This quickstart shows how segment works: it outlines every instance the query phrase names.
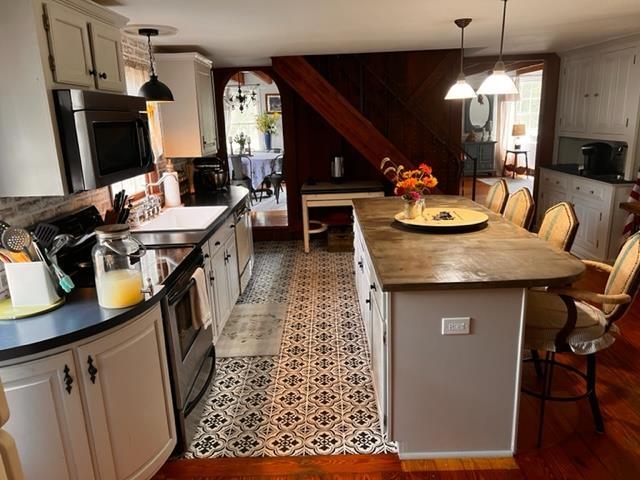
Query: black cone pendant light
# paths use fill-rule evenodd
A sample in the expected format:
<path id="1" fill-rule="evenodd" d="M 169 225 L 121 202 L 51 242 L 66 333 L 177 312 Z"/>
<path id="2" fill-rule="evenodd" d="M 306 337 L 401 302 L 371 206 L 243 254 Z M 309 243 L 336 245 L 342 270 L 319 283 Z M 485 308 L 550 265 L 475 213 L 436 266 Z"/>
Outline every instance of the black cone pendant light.
<path id="1" fill-rule="evenodd" d="M 150 66 L 150 79 L 139 89 L 139 95 L 145 98 L 149 102 L 173 102 L 174 100 L 173 95 L 168 86 L 158 80 L 157 76 L 155 73 L 151 42 L 151 37 L 159 34 L 158 30 L 151 28 L 142 28 L 137 32 L 141 35 L 147 37 L 148 43 Z"/>

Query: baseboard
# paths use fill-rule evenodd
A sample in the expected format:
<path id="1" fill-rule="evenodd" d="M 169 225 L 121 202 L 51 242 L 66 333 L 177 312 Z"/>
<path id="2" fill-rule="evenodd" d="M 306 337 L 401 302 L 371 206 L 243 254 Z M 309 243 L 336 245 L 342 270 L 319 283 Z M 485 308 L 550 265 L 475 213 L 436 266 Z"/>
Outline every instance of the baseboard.
<path id="1" fill-rule="evenodd" d="M 487 451 L 460 451 L 438 452 L 409 452 L 399 453 L 400 460 L 417 460 L 426 459 L 449 458 L 467 458 L 472 457 L 476 458 L 507 457 L 512 457 L 515 453 L 510 450 L 491 450 Z"/>

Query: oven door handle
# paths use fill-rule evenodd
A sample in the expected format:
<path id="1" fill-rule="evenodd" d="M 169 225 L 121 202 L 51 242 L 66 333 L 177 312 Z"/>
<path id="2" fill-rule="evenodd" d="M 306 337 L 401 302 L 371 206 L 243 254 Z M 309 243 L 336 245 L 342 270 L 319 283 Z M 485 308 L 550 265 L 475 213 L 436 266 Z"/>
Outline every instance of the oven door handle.
<path id="1" fill-rule="evenodd" d="M 207 354 L 204 358 L 212 357 L 211 367 L 206 380 L 205 384 L 202 389 L 198 393 L 195 398 L 186 404 L 183 411 L 184 417 L 187 417 L 192 411 L 209 388 L 212 379 L 215 371 L 215 351 L 213 345 L 211 345 L 208 350 Z M 202 362 L 198 370 L 196 377 L 200 374 L 205 362 Z"/>
<path id="2" fill-rule="evenodd" d="M 188 283 L 188 284 L 175 294 L 170 296 L 168 300 L 169 308 L 175 304 L 188 294 L 190 289 L 195 285 L 195 279 L 191 278 Z"/>

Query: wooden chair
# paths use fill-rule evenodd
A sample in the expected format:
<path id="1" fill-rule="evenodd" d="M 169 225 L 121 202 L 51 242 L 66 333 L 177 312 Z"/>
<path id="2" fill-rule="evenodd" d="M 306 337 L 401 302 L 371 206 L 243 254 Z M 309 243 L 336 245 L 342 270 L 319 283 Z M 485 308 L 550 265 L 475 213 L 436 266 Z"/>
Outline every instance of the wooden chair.
<path id="1" fill-rule="evenodd" d="M 531 224 L 533 217 L 535 202 L 528 188 L 522 187 L 509 197 L 504 208 L 503 216 L 512 223 L 520 227 L 528 230 Z"/>
<path id="2" fill-rule="evenodd" d="M 599 262 L 584 261 L 587 267 L 610 273 L 603 293 L 597 293 L 571 288 L 549 288 L 545 291 L 530 290 L 528 294 L 524 346 L 535 352 L 541 350 L 547 352 L 543 360 L 536 356 L 524 362 L 536 362 L 536 371 L 543 381 L 542 391 L 534 391 L 523 387 L 523 392 L 541 399 L 537 444 L 542 442 L 545 401 L 574 401 L 588 397 L 597 432 L 604 433 L 604 425 L 596 392 L 596 352 L 611 346 L 615 342 L 614 334 L 619 334 L 619 328 L 613 323 L 625 313 L 637 291 L 640 280 L 640 232 L 628 239 L 619 254 L 613 267 Z M 573 396 L 557 396 L 552 394 L 552 379 L 555 366 L 574 372 L 585 381 L 586 389 L 582 394 Z M 586 357 L 586 372 L 555 360 L 555 353 L 571 353 Z"/>
<path id="3" fill-rule="evenodd" d="M 486 207 L 496 213 L 501 214 L 504 208 L 508 198 L 509 194 L 508 185 L 504 179 L 501 179 L 493 185 L 489 190 L 485 204 Z"/>
<path id="4" fill-rule="evenodd" d="M 538 232 L 538 236 L 553 245 L 565 251 L 570 251 L 579 226 L 579 222 L 572 204 L 564 201 L 553 206 L 546 211 L 541 225 Z"/>

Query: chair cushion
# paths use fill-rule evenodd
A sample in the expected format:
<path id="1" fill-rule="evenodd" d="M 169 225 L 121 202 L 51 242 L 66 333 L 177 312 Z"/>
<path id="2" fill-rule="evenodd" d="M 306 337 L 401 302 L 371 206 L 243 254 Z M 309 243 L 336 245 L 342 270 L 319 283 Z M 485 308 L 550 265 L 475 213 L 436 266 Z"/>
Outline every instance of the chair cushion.
<path id="1" fill-rule="evenodd" d="M 541 291 L 530 290 L 528 293 L 527 304 L 525 334 L 525 348 L 528 350 L 532 349 L 550 351 L 556 351 L 555 340 L 558 333 L 564 326 L 567 320 L 567 312 L 565 304 L 559 296 Z M 616 341 L 612 334 L 618 332 L 617 326 L 613 325 L 606 331 L 607 322 L 604 313 L 592 305 L 576 300 L 577 314 L 576 328 L 568 335 L 567 341 L 572 351 L 577 354 L 584 355 L 591 354 L 608 347 Z"/>

